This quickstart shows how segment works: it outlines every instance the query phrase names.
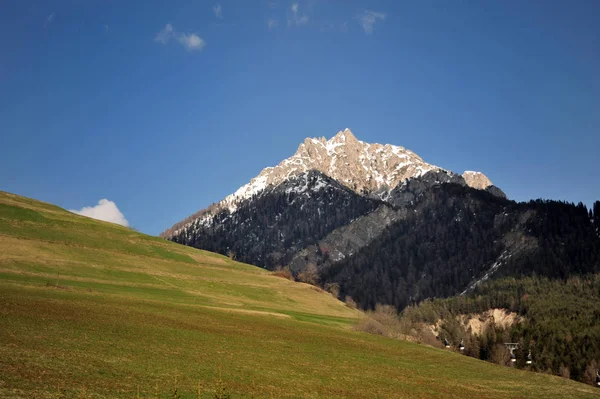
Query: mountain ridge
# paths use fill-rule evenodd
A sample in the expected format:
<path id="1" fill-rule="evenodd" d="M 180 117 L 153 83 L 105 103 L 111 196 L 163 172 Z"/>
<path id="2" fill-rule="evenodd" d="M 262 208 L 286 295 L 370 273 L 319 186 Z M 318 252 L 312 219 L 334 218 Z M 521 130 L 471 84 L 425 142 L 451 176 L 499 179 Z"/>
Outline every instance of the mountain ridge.
<path id="1" fill-rule="evenodd" d="M 178 234 L 193 222 L 199 219 L 207 221 L 226 207 L 231 213 L 235 212 L 240 203 L 262 192 L 270 186 L 275 186 L 292 177 L 312 170 L 316 170 L 344 185 L 359 194 L 386 200 L 390 192 L 409 180 L 420 177 L 431 171 L 445 171 L 445 169 L 426 162 L 415 153 L 403 147 L 389 144 L 369 143 L 358 140 L 348 127 L 328 140 L 324 138 L 306 138 L 291 157 L 285 159 L 275 166 L 264 168 L 256 177 L 220 201 L 175 224 L 161 233 L 161 237 L 170 238 Z M 462 176 L 467 185 L 482 190 L 492 187 L 492 183 L 483 173 L 467 171 Z M 501 196 L 505 195 L 497 187 L 495 193 Z"/>

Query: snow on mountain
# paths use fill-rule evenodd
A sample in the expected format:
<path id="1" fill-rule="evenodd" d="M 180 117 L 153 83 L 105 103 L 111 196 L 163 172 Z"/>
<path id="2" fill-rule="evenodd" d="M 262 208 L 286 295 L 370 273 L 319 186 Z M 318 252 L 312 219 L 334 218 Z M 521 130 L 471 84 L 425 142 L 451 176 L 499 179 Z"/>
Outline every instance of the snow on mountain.
<path id="1" fill-rule="evenodd" d="M 299 146 L 295 154 L 281 162 L 277 166 L 264 168 L 259 175 L 214 206 L 210 211 L 201 213 L 198 217 L 209 220 L 219 210 L 227 208 L 234 213 L 239 203 L 264 191 L 267 187 L 276 186 L 291 178 L 312 170 L 316 170 L 334 179 L 358 193 L 383 198 L 395 187 L 409 179 L 420 177 L 430 171 L 441 171 L 442 169 L 426 162 L 413 152 L 402 147 L 388 144 L 371 144 L 358 140 L 347 127 L 328 140 L 324 138 L 307 138 Z M 485 189 L 484 183 L 492 183 L 480 172 L 466 172 L 463 176 L 469 185 L 476 188 Z M 162 235 L 169 236 L 175 234 L 192 221 L 188 219 L 177 224 Z"/>
<path id="2" fill-rule="evenodd" d="M 389 189 L 394 187 L 404 180 L 420 176 L 431 170 L 440 168 L 425 162 L 416 154 L 402 147 L 390 145 L 372 144 L 357 140 L 349 128 L 339 132 L 329 140 L 313 138 L 306 138 L 293 156 L 284 160 L 278 166 L 265 168 L 258 176 L 226 198 L 224 202 L 231 206 L 240 200 L 248 198 L 264 189 L 267 185 L 275 185 L 297 174 L 311 170 L 317 170 L 331 177 L 350 188 L 358 192 L 373 192 L 383 189 Z"/>

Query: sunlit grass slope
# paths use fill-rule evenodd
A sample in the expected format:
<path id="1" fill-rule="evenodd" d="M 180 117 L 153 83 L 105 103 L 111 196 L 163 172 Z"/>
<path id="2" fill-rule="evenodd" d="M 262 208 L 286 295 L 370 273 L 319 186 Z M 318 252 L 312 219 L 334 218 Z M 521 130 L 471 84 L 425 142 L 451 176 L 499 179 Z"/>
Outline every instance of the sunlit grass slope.
<path id="1" fill-rule="evenodd" d="M 226 257 L 178 245 L 122 227 L 74 215 L 58 207 L 0 191 L 0 397 L 75 397 L 79 398 L 122 397 L 172 397 L 175 387 L 183 397 L 196 398 L 199 383 L 202 398 L 214 397 L 219 380 L 233 397 L 372 398 L 462 398 L 597 397 L 594 388 L 556 377 L 508 369 L 436 349 L 356 332 L 350 328 L 360 314 L 313 287 L 272 276 L 264 270 L 232 261 Z"/>

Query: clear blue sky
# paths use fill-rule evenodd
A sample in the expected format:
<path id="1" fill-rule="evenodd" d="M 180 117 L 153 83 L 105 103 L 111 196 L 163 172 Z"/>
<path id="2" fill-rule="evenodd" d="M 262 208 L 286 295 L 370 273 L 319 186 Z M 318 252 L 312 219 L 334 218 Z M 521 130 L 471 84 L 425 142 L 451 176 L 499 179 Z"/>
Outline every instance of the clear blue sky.
<path id="1" fill-rule="evenodd" d="M 4 0 L 0 4 L 0 189 L 75 209 L 95 205 L 103 197 L 114 201 L 133 227 L 154 235 L 179 220 L 236 190 L 265 168 L 293 154 L 304 137 L 329 136 L 348 126 L 360 140 L 401 145 L 418 153 L 425 161 L 456 171 L 481 170 L 513 199 L 548 198 L 590 203 L 600 198 L 600 1 L 345 1 L 341 0 L 283 1 L 142 1 L 66 0 L 50 1 Z"/>

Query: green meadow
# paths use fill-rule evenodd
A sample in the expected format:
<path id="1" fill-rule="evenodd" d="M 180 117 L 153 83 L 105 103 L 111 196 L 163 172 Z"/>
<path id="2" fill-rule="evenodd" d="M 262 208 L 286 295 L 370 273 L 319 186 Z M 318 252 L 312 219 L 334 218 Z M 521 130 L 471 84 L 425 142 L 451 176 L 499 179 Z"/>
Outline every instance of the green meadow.
<path id="1" fill-rule="evenodd" d="M 199 398 L 399 398 L 597 398 L 600 390 L 566 379 L 502 367 L 443 350 L 355 331 L 351 328 L 362 315 L 318 288 L 277 277 L 259 268 L 235 262 L 223 256 L 182 246 L 116 225 L 75 215 L 55 206 L 0 191 L 0 398 Z"/>

